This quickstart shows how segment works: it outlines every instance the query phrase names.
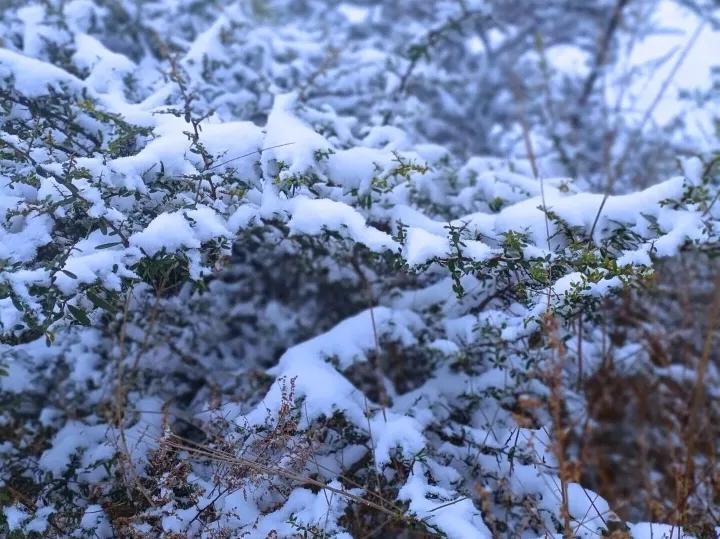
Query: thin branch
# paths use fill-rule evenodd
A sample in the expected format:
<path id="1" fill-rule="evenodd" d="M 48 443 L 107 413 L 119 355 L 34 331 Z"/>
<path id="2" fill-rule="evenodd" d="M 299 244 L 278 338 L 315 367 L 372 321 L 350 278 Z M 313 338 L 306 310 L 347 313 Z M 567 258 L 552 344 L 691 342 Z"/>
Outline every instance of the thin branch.
<path id="1" fill-rule="evenodd" d="M 261 155 L 265 151 L 295 144 L 295 142 L 290 142 L 263 148 L 247 153 L 225 161 L 216 164 L 207 168 L 207 170 L 212 170 L 235 161 L 256 154 Z"/>

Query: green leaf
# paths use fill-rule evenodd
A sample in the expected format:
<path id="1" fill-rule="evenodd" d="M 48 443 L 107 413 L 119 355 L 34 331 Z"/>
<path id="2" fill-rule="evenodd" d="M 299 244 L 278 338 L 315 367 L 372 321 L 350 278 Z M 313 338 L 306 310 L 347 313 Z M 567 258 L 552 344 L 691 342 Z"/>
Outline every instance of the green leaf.
<path id="1" fill-rule="evenodd" d="M 22 304 L 18 298 L 17 298 L 14 294 L 10 296 L 11 301 L 16 310 L 20 311 L 24 311 L 24 308 Z"/>
<path id="2" fill-rule="evenodd" d="M 77 275 L 72 272 L 69 271 L 64 269 L 59 270 L 68 276 L 73 279 L 77 279 L 78 278 Z"/>
<path id="3" fill-rule="evenodd" d="M 82 325 L 89 326 L 91 322 L 86 312 L 82 309 L 76 306 L 69 304 L 66 305 L 75 320 Z"/>
<path id="4" fill-rule="evenodd" d="M 95 246 L 95 249 L 104 249 L 111 248 L 118 245 L 120 245 L 123 243 L 120 241 L 116 242 L 114 242 L 106 243 Z"/>
<path id="5" fill-rule="evenodd" d="M 115 310 L 112 304 L 92 291 L 88 290 L 86 293 L 87 298 L 92 302 L 95 307 L 103 309 L 107 311 L 112 312 Z"/>

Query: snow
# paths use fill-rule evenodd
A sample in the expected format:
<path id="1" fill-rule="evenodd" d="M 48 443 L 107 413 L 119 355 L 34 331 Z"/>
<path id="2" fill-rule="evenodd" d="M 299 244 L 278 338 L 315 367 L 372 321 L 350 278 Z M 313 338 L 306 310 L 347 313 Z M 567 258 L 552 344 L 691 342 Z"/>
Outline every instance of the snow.
<path id="1" fill-rule="evenodd" d="M 7 49 L 0 48 L 0 78 L 6 79 L 11 75 L 14 79 L 14 86 L 28 96 L 35 97 L 46 94 L 49 86 L 60 92 L 63 85 L 69 88 L 80 88 L 83 82 L 63 70 L 40 60 L 19 54 Z"/>
<path id="2" fill-rule="evenodd" d="M 266 171 L 271 170 L 270 163 L 283 163 L 289 167 L 280 173 L 280 178 L 286 178 L 307 173 L 316 163 L 316 152 L 330 149 L 329 143 L 320 135 L 306 125 L 291 112 L 296 105 L 297 96 L 293 94 L 284 94 L 275 96 L 275 100 L 266 125 L 267 133 L 264 140 L 264 148 L 268 149 L 263 152 L 261 160 Z"/>
<path id="3" fill-rule="evenodd" d="M 604 528 L 606 521 L 609 517 L 610 509 L 608 504 L 599 494 L 587 489 L 576 483 L 567 483 L 567 490 L 568 510 L 571 516 L 577 523 L 576 530 L 585 532 Z"/>
<path id="4" fill-rule="evenodd" d="M 257 208 L 249 204 L 243 204 L 229 217 L 227 225 L 229 230 L 232 232 L 236 232 L 247 227 L 257 215 Z"/>
<path id="5" fill-rule="evenodd" d="M 346 150 L 337 151 L 327 159 L 328 175 L 331 181 L 338 183 L 348 190 L 357 189 L 359 193 L 365 193 L 370 189 L 371 183 L 379 168 L 383 168 L 389 164 L 389 156 L 387 152 L 367 147 L 357 147 Z"/>
<path id="6" fill-rule="evenodd" d="M 83 514 L 81 521 L 81 527 L 86 530 L 91 531 L 95 534 L 102 537 L 112 534 L 112 527 L 106 516 L 102 506 L 95 504 L 88 505 Z"/>
<path id="7" fill-rule="evenodd" d="M 0 299 L 0 326 L 3 328 L 13 328 L 22 322 L 22 312 L 16 309 L 10 297 Z M 0 377 L 0 384 L 4 384 L 3 379 Z M 6 381 L 5 383 L 11 383 Z"/>
<path id="8" fill-rule="evenodd" d="M 682 160 L 682 169 L 685 176 L 689 183 L 696 186 L 701 184 L 703 179 L 702 175 L 704 171 L 704 165 L 698 156 L 694 156 Z"/>
<path id="9" fill-rule="evenodd" d="M 260 518 L 255 528 L 258 536 L 265 537 L 274 533 L 280 536 L 291 536 L 298 530 L 289 523 L 290 517 L 294 516 L 299 522 L 309 526 L 323 525 L 326 521 L 333 522 L 337 519 L 328 517 L 342 511 L 344 504 L 343 498 L 335 494 L 322 491 L 314 493 L 307 489 L 299 488 L 292 492 L 283 506 L 279 509 Z M 350 534 L 341 532 L 334 535 L 340 539 L 350 539 Z M 329 486 L 339 486 L 338 482 L 330 482 Z M 331 531 L 340 531 L 334 524 Z"/>
<path id="10" fill-rule="evenodd" d="M 349 318 L 325 333 L 288 349 L 269 372 L 276 377 L 276 381 L 257 408 L 236 420 L 241 424 L 262 424 L 269 410 L 279 410 L 282 394 L 282 385 L 292 380 L 298 397 L 304 397 L 303 415 L 310 421 L 323 415 L 329 417 L 340 408 L 344 409 L 348 418 L 357 425 L 367 426 L 365 411 L 367 401 L 348 380 L 341 375 L 328 361 L 336 362 L 342 371 L 357 361 L 365 361 L 367 352 L 375 347 L 376 330 L 379 338 L 392 338 L 408 345 L 414 342 L 413 331 L 423 324 L 417 315 L 409 311 L 396 311 L 383 307 L 377 307 Z"/>
<path id="11" fill-rule="evenodd" d="M 407 238 L 404 256 L 410 266 L 423 264 L 434 258 L 443 258 L 449 254 L 450 246 L 449 240 L 444 236 L 440 236 L 426 231 L 421 228 L 415 227 L 410 227 L 407 231 Z"/>
<path id="12" fill-rule="evenodd" d="M 182 176 L 196 173 L 193 163 L 201 163 L 201 158 L 189 151 L 191 143 L 185 132 L 193 128 L 182 119 L 171 116 L 163 116 L 154 129 L 158 137 L 147 144 L 141 151 L 134 155 L 111 160 L 106 167 L 109 171 L 126 176 L 132 180 L 140 177 L 148 171 L 155 170 L 161 162 L 166 175 Z M 250 122 L 213 123 L 211 118 L 201 124 L 203 135 L 203 144 L 212 155 L 221 155 L 217 164 L 227 162 L 226 168 L 235 169 L 241 178 L 255 178 L 253 155 L 249 155 L 261 149 L 262 134 L 259 128 Z M 133 188 L 139 184 L 135 181 L 127 186 Z M 89 165 L 84 161 L 80 162 L 84 165 Z"/>
<path id="13" fill-rule="evenodd" d="M 70 421 L 57 432 L 50 448 L 43 452 L 39 461 L 41 467 L 56 477 L 60 477 L 69 465 L 71 458 L 77 451 L 93 447 L 99 442 L 105 439 L 106 427 L 102 425 L 90 426 L 74 421 Z"/>
<path id="14" fill-rule="evenodd" d="M 200 241 L 196 238 L 190 223 L 181 212 L 162 214 L 152 220 L 146 228 L 130 237 L 130 243 L 138 247 L 151 256 L 164 249 L 170 253 L 183 247 L 194 248 L 200 247 Z"/>
<path id="15" fill-rule="evenodd" d="M 591 60 L 587 52 L 578 47 L 570 45 L 555 45 L 544 50 L 545 56 L 548 62 L 553 69 L 574 74 L 579 74 L 585 77 L 589 71 L 589 67 Z"/>
<path id="16" fill-rule="evenodd" d="M 410 460 L 424 449 L 426 441 L 421 433 L 422 427 L 416 419 L 387 412 L 379 412 L 370 420 L 370 431 L 372 432 L 375 449 L 374 453 L 376 465 L 381 466 L 390 463 L 392 452 L 396 447 L 400 448 L 400 452 L 403 458 Z"/>
<path id="17" fill-rule="evenodd" d="M 79 33 L 75 35 L 76 52 L 73 57 L 74 62 L 79 66 L 91 71 L 85 81 L 91 88 L 100 93 L 117 93 L 122 94 L 122 78 L 132 73 L 136 67 L 134 63 L 124 55 L 110 51 L 99 41 L 90 35 Z"/>
<path id="18" fill-rule="evenodd" d="M 23 53 L 29 56 L 34 56 L 39 55 L 42 50 L 44 40 L 49 38 L 52 42 L 52 29 L 46 25 L 42 24 L 45 15 L 44 10 L 41 5 L 28 5 L 17 10 L 17 16 L 24 25 L 23 40 Z"/>
<path id="19" fill-rule="evenodd" d="M 49 525 L 48 519 L 52 514 L 56 512 L 52 507 L 40 507 L 35 513 L 34 518 L 23 528 L 29 532 L 42 533 L 46 532 Z"/>
<path id="20" fill-rule="evenodd" d="M 224 223 L 214 211 L 206 207 L 200 207 L 196 209 L 161 214 L 150 222 L 145 229 L 132 235 L 129 240 L 131 245 L 136 246 L 151 256 L 162 250 L 173 252 L 183 248 L 197 249 L 204 242 L 224 236 L 231 236 Z"/>
<path id="21" fill-rule="evenodd" d="M 640 35 L 639 39 L 632 40 L 622 47 L 623 57 L 618 64 L 618 70 L 610 76 L 618 83 L 606 85 L 609 102 L 640 117 L 651 108 L 656 96 L 662 96 L 652 111 L 651 119 L 661 125 L 668 125 L 674 118 L 682 117 L 687 125 L 687 136 L 692 136 L 695 142 L 710 146 L 714 143 L 709 136 L 713 131 L 708 111 L 680 98 L 681 92 L 708 89 L 712 84 L 712 68 L 715 62 L 711 51 L 720 50 L 720 31 L 707 24 L 703 24 L 699 17 L 676 0 L 660 0 L 649 15 L 654 20 L 664 27 L 665 32 L 655 32 L 649 35 Z M 634 70 L 640 70 L 644 75 L 628 82 L 624 80 Z M 686 56 L 672 76 L 673 67 L 686 49 Z M 691 42 L 692 36 L 699 30 L 695 43 Z M 663 93 L 666 81 L 670 81 L 667 88 Z M 656 65 L 660 59 L 665 59 L 660 65 Z"/>
<path id="22" fill-rule="evenodd" d="M 14 226 L 9 229 L 0 229 L 0 257 L 11 260 L 21 262 L 28 261 L 34 257 L 38 249 L 52 241 L 50 233 L 52 219 L 46 215 L 37 215 L 26 217 L 17 217 L 10 219 Z"/>
<path id="23" fill-rule="evenodd" d="M 694 535 L 687 534 L 682 527 L 664 524 L 650 523 L 639 523 L 637 524 L 630 524 L 630 532 L 632 537 L 638 539 L 694 539 Z"/>
<path id="24" fill-rule="evenodd" d="M 324 230 L 342 231 L 346 229 L 351 238 L 375 251 L 394 250 L 400 247 L 388 234 L 367 225 L 363 216 L 355 209 L 343 203 L 325 199 L 310 199 L 302 197 L 296 197 L 289 202 L 292 216 L 288 223 L 290 230 L 295 233 L 318 235 Z"/>
<path id="25" fill-rule="evenodd" d="M 118 249 L 106 249 L 101 251 L 90 252 L 83 251 L 68 258 L 61 270 L 55 276 L 55 283 L 62 292 L 69 295 L 82 284 L 90 284 L 99 281 L 109 289 L 117 290 L 121 289 L 121 277 L 132 278 L 136 275 L 126 267 L 123 258 L 123 252 Z M 115 238 L 109 238 L 109 243 L 115 243 Z M 113 267 L 118 267 L 117 273 L 112 271 Z"/>
<path id="26" fill-rule="evenodd" d="M 436 525 L 451 539 L 486 539 L 492 536 L 488 528 L 484 523 L 480 514 L 469 499 L 446 499 L 448 493 L 441 488 L 428 485 L 421 463 L 416 463 L 411 474 L 399 493 L 398 498 L 410 502 L 410 510 L 420 518 L 425 519 Z M 432 498 L 427 496 L 432 494 Z"/>
<path id="27" fill-rule="evenodd" d="M 8 505 L 3 508 L 3 512 L 8 526 L 10 530 L 15 530 L 20 528 L 24 520 L 28 518 L 28 513 L 24 511 L 17 505 Z"/>
<path id="28" fill-rule="evenodd" d="M 354 24 L 360 24 L 365 22 L 369 15 L 369 9 L 356 5 L 348 3 L 341 3 L 338 7 L 338 11 L 347 18 L 348 21 Z"/>
<path id="29" fill-rule="evenodd" d="M 198 35 L 192 43 L 183 58 L 184 62 L 190 65 L 201 66 L 204 58 L 213 57 L 213 53 L 221 49 L 220 35 L 224 28 L 228 26 L 230 19 L 225 15 L 221 15 L 208 29 Z"/>

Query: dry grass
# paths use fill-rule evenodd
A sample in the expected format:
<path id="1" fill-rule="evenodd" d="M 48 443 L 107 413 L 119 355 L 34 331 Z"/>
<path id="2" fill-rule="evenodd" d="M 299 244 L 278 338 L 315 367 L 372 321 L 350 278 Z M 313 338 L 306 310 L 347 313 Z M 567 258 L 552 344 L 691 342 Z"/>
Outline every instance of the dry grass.
<path id="1" fill-rule="evenodd" d="M 608 500 L 620 516 L 628 520 L 649 520 L 674 524 L 703 537 L 715 537 L 714 527 L 720 526 L 720 475 L 717 462 L 720 436 L 720 408 L 717 401 L 707 397 L 708 384 L 717 383 L 707 375 L 719 365 L 715 342 L 720 304 L 720 280 L 709 291 L 697 274 L 693 285 L 688 285 L 686 273 L 661 272 L 658 303 L 639 303 L 629 294 L 615 310 L 615 329 L 609 337 L 608 355 L 601 368 L 584 381 L 583 391 L 587 399 L 589 417 L 581 436 L 582 484 L 596 490 Z M 614 354 L 627 338 L 639 337 L 649 361 L 640 371 L 628 373 L 618 368 Z M 680 298 L 693 288 L 701 288 L 700 296 Z M 662 293 L 663 288 L 673 291 L 672 298 Z M 669 301 L 674 308 L 663 307 Z M 685 378 L 679 378 L 677 374 L 685 372 Z"/>

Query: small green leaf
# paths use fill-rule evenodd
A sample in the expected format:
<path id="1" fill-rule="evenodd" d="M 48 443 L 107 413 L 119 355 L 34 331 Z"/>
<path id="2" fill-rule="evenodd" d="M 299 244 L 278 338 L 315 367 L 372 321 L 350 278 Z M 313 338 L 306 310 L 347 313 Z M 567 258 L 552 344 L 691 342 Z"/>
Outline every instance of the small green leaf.
<path id="1" fill-rule="evenodd" d="M 24 311 L 23 305 L 15 295 L 11 295 L 10 298 L 12 303 L 16 310 L 20 311 Z"/>
<path id="2" fill-rule="evenodd" d="M 82 309 L 78 307 L 73 305 L 67 304 L 66 306 L 76 321 L 82 325 L 89 326 L 91 322 L 86 312 Z"/>
<path id="3" fill-rule="evenodd" d="M 105 310 L 110 312 L 114 311 L 113 306 L 106 300 L 95 293 L 88 290 L 86 293 L 87 298 L 92 302 L 94 306 Z"/>
<path id="4" fill-rule="evenodd" d="M 120 245 L 123 243 L 119 241 L 118 242 L 114 242 L 106 243 L 95 246 L 95 249 L 104 249 L 111 248 L 115 246 Z"/>
<path id="5" fill-rule="evenodd" d="M 77 275 L 72 272 L 69 271 L 64 269 L 59 270 L 68 276 L 73 279 L 77 279 L 78 278 Z"/>

